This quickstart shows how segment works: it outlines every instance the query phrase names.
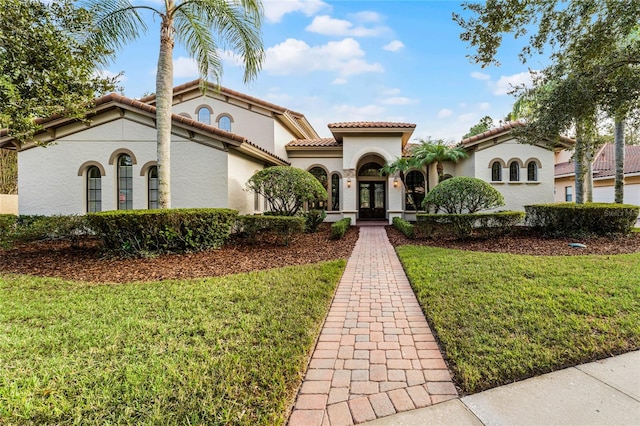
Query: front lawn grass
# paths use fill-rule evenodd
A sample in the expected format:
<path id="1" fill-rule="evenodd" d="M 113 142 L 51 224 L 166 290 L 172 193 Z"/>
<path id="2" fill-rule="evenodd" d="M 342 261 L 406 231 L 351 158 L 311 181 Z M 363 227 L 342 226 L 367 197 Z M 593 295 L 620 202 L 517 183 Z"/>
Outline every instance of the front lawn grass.
<path id="1" fill-rule="evenodd" d="M 111 285 L 99 285 L 24 276 L 0 276 L 0 424 L 235 424 L 262 425 L 283 424 L 305 370 L 307 361 L 345 265 L 344 260 L 207 279 Z"/>
<path id="2" fill-rule="evenodd" d="M 465 393 L 473 393 L 547 372 L 640 348 L 640 254 L 600 256 L 531 256 L 463 251 L 429 247 L 401 246 L 397 251 L 425 314 L 438 337 L 458 384 Z"/>

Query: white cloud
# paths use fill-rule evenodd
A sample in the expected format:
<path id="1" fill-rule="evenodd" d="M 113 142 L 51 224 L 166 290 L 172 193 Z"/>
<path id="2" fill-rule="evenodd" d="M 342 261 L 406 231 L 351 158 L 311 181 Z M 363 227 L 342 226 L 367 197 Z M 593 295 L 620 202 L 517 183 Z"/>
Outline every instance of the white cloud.
<path id="1" fill-rule="evenodd" d="M 364 59 L 365 53 L 361 48 L 358 42 L 350 38 L 339 41 L 332 41 L 320 46 L 309 46 L 306 42 L 291 38 L 266 50 L 266 58 L 263 69 L 268 72 L 277 75 L 305 74 L 317 71 L 326 71 L 337 72 L 343 78 L 353 75 L 370 72 L 384 72 L 383 67 L 378 63 L 369 63 Z"/>
<path id="2" fill-rule="evenodd" d="M 475 71 L 470 74 L 472 78 L 479 80 L 488 80 L 491 78 L 490 75 L 480 72 Z"/>
<path id="3" fill-rule="evenodd" d="M 362 12 L 358 12 L 351 15 L 356 20 L 360 22 L 379 22 L 383 21 L 383 16 L 376 12 L 372 11 L 360 11 Z"/>
<path id="4" fill-rule="evenodd" d="M 281 21 L 284 15 L 291 13 L 298 12 L 302 13 L 306 16 L 312 16 L 321 10 L 327 8 L 332 8 L 328 4 L 320 0 L 264 0 L 263 2 L 265 18 L 268 22 L 277 23 Z"/>
<path id="5" fill-rule="evenodd" d="M 392 96 L 397 95 L 401 93 L 401 90 L 398 88 L 384 88 L 384 86 L 381 90 L 383 95 L 390 96 Z"/>
<path id="6" fill-rule="evenodd" d="M 381 100 L 382 105 L 383 104 L 390 105 L 406 105 L 415 104 L 419 103 L 419 100 L 406 97 L 392 97 L 385 99 Z"/>
<path id="7" fill-rule="evenodd" d="M 198 77 L 199 73 L 197 63 L 193 58 L 183 57 L 179 57 L 174 59 L 173 65 L 174 69 L 174 78 L 188 78 L 192 77 L 194 78 Z"/>
<path id="8" fill-rule="evenodd" d="M 387 51 L 396 52 L 400 50 L 406 46 L 399 40 L 395 40 L 382 47 L 384 48 L 383 49 Z"/>
<path id="9" fill-rule="evenodd" d="M 449 117 L 453 115 L 453 111 L 449 109 L 445 108 L 442 108 L 438 113 L 438 118 L 445 118 Z"/>
<path id="10" fill-rule="evenodd" d="M 310 25 L 305 28 L 306 31 L 324 35 L 336 36 L 367 37 L 378 36 L 389 30 L 385 27 L 381 27 L 367 28 L 363 26 L 356 26 L 351 22 L 346 20 L 333 18 L 328 15 L 321 15 L 315 17 Z"/>
<path id="11" fill-rule="evenodd" d="M 506 95 L 510 93 L 515 87 L 523 85 L 527 86 L 531 86 L 532 82 L 532 77 L 531 73 L 527 72 L 520 73 L 508 76 L 501 76 L 499 80 L 493 85 L 493 94 L 498 95 Z"/>
<path id="12" fill-rule="evenodd" d="M 479 108 L 481 111 L 485 111 L 490 109 L 491 106 L 490 103 L 486 102 L 483 102 L 479 104 Z"/>
<path id="13" fill-rule="evenodd" d="M 348 81 L 347 79 L 342 77 L 339 77 L 335 79 L 330 83 L 333 85 L 343 85 L 348 83 Z"/>
<path id="14" fill-rule="evenodd" d="M 125 74 L 108 70 L 100 70 L 94 73 L 94 75 L 102 78 L 116 78 L 117 76 L 117 83 L 123 83 L 127 81 L 127 78 Z"/>
<path id="15" fill-rule="evenodd" d="M 337 105 L 332 108 L 340 118 L 341 121 L 374 121 L 380 119 L 385 112 L 384 108 L 378 105 L 372 104 L 359 107 L 351 105 Z"/>
<path id="16" fill-rule="evenodd" d="M 460 123 L 468 123 L 472 122 L 477 115 L 476 113 L 464 113 L 466 114 L 462 114 L 457 117 L 457 121 Z"/>

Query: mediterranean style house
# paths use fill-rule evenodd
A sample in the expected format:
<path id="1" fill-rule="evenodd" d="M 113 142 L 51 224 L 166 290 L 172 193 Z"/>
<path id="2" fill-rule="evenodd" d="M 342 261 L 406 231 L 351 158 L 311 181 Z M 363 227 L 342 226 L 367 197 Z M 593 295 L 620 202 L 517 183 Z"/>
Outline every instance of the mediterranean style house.
<path id="1" fill-rule="evenodd" d="M 171 175 L 172 207 L 222 207 L 236 209 L 242 214 L 260 213 L 269 209 L 264 200 L 245 189 L 246 182 L 257 170 L 274 165 L 286 165 L 307 170 L 322 182 L 328 192 L 328 200 L 318 200 L 317 205 L 327 210 L 329 222 L 350 216 L 352 221 L 370 219 L 391 221 L 394 217 L 415 218 L 415 207 L 408 202 L 407 192 L 412 192 L 421 202 L 429 181 L 431 189 L 437 181 L 435 166 L 408 172 L 406 189 L 396 176 L 380 175 L 379 168 L 410 152 L 410 141 L 416 124 L 389 122 L 340 122 L 327 125 L 333 137 L 321 138 L 303 114 L 232 90 L 210 86 L 203 95 L 199 79 L 174 88 L 171 157 Z M 114 93 L 95 100 L 94 108 L 84 121 L 54 118 L 43 121 L 43 129 L 31 143 L 19 144 L 5 133 L 0 133 L 0 148 L 18 150 L 19 186 L 19 214 L 72 214 L 121 209 L 152 209 L 157 207 L 158 182 L 156 156 L 155 99 L 152 95 L 137 101 Z M 504 126 L 461 141 L 469 157 L 455 164 L 443 164 L 448 176 L 474 176 L 489 182 L 505 196 L 506 209 L 523 210 L 524 204 L 554 202 L 554 152 L 544 144 L 526 145 L 518 143 L 511 135 L 511 130 L 520 123 L 510 123 Z"/>
<path id="2" fill-rule="evenodd" d="M 615 163 L 614 144 L 605 144 L 596 152 L 592 166 L 593 174 L 593 202 L 613 203 L 615 198 L 614 191 Z M 575 165 L 571 158 L 571 152 L 565 151 L 560 151 L 556 153 L 555 176 L 555 201 L 559 202 L 568 201 L 574 201 Z M 624 184 L 624 202 L 627 204 L 640 205 L 640 146 L 625 146 Z"/>

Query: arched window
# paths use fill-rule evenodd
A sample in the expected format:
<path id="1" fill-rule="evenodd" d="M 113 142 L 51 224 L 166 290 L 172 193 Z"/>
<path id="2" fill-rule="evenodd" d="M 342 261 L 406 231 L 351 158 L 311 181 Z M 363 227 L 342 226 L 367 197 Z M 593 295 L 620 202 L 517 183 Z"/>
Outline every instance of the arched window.
<path id="1" fill-rule="evenodd" d="M 312 167 L 309 171 L 321 184 L 326 190 L 328 186 L 328 181 L 327 172 L 321 167 Z M 326 209 L 327 199 L 317 199 L 311 202 L 310 202 L 308 206 L 309 210 L 316 209 Z"/>
<path id="2" fill-rule="evenodd" d="M 209 108 L 207 107 L 200 107 L 197 111 L 198 121 L 204 124 L 210 125 L 211 123 L 211 112 Z"/>
<path id="3" fill-rule="evenodd" d="M 414 211 L 420 210 L 425 196 L 425 181 L 423 173 L 415 170 L 407 173 L 405 180 L 406 184 L 405 203 L 405 210 Z"/>
<path id="4" fill-rule="evenodd" d="M 537 181 L 538 179 L 538 168 L 537 164 L 533 161 L 530 161 L 527 166 L 527 180 L 530 181 Z"/>
<path id="5" fill-rule="evenodd" d="M 158 198 L 158 171 L 157 166 L 151 166 L 148 171 L 147 181 L 148 189 L 148 209 L 159 209 Z"/>
<path id="6" fill-rule="evenodd" d="M 364 164 L 360 169 L 358 175 L 361 176 L 380 176 L 380 171 L 381 167 L 378 163 L 371 162 Z"/>
<path id="7" fill-rule="evenodd" d="M 87 200 L 87 204 L 86 211 L 89 213 L 99 212 L 102 210 L 101 205 L 101 174 L 99 168 L 95 166 L 90 166 L 87 170 L 86 174 L 87 184 L 86 186 L 87 190 L 86 198 Z"/>
<path id="8" fill-rule="evenodd" d="M 218 128 L 225 131 L 230 132 L 231 132 L 231 122 L 232 122 L 230 117 L 226 115 L 224 115 L 219 117 L 218 122 Z"/>
<path id="9" fill-rule="evenodd" d="M 340 178 L 338 174 L 335 173 L 331 175 L 331 211 L 340 211 Z"/>
<path id="10" fill-rule="evenodd" d="M 497 182 L 502 181 L 502 166 L 500 162 L 498 161 L 494 161 L 491 167 L 491 171 L 492 175 L 491 180 Z"/>
<path id="11" fill-rule="evenodd" d="M 118 158 L 118 167 L 117 171 L 118 185 L 118 210 L 128 210 L 133 208 L 132 204 L 133 200 L 132 194 L 133 178 L 133 170 L 131 157 L 126 154 L 121 154 Z"/>
<path id="12" fill-rule="evenodd" d="M 509 169 L 509 180 L 513 182 L 519 181 L 520 179 L 520 175 L 519 177 L 520 171 L 519 164 L 515 161 L 514 161 L 510 164 Z"/>

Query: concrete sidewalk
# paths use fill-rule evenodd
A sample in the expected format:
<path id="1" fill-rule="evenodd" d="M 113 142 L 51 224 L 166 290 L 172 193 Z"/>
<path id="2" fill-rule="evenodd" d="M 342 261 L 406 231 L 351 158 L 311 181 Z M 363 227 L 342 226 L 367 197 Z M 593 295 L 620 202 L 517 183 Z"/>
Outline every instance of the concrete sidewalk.
<path id="1" fill-rule="evenodd" d="M 558 371 L 472 395 L 423 408 L 382 418 L 365 424 L 369 426 L 466 425 L 601 425 L 640 425 L 640 350 L 630 353 Z"/>

